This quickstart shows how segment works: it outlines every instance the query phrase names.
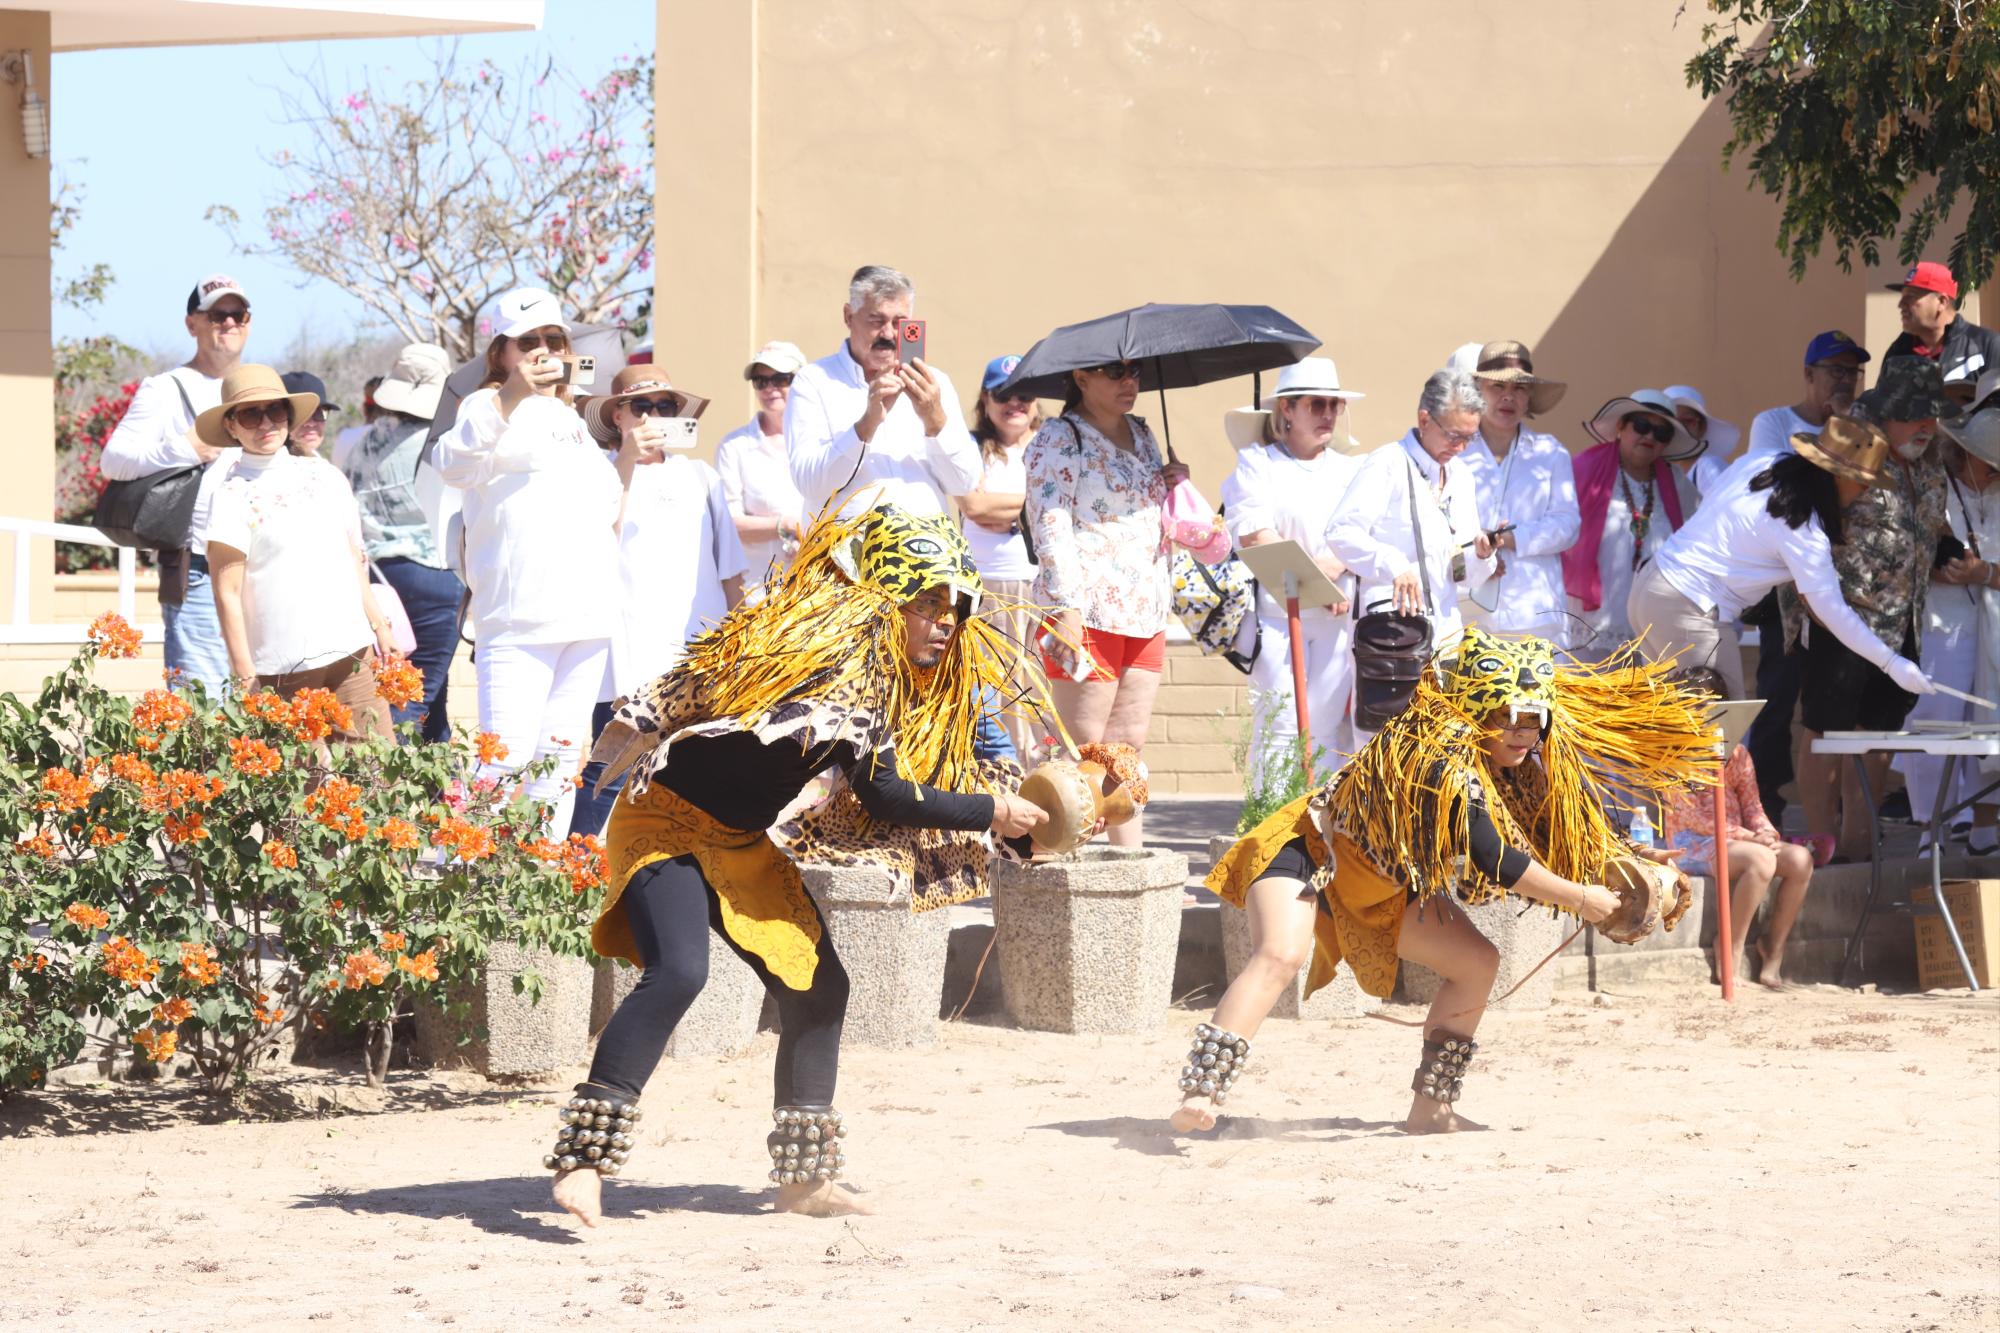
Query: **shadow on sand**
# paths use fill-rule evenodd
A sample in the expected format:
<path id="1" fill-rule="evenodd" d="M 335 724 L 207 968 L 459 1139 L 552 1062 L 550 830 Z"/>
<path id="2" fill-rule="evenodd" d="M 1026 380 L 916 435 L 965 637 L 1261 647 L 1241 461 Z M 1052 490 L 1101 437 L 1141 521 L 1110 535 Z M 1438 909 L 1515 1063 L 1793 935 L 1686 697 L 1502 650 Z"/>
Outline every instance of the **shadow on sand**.
<path id="1" fill-rule="evenodd" d="M 521 1237 L 549 1243 L 572 1244 L 581 1240 L 551 1200 L 547 1176 L 515 1177 L 468 1181 L 449 1181 L 364 1191 L 331 1190 L 298 1198 L 291 1206 L 298 1209 L 329 1208 L 355 1213 L 392 1214 L 433 1220 L 457 1217 L 490 1234 Z M 646 1213 L 693 1212 L 746 1216 L 767 1211 L 768 1201 L 763 1191 L 752 1192 L 733 1185 L 711 1184 L 657 1186 L 619 1180 L 605 1182 L 603 1209 L 607 1221 Z"/>
<path id="2" fill-rule="evenodd" d="M 1367 1121 L 1351 1118 L 1287 1119 L 1279 1120 L 1223 1115 L 1213 1130 L 1176 1134 L 1165 1119 L 1123 1117 L 1044 1124 L 1033 1127 L 1077 1136 L 1112 1139 L 1117 1147 L 1150 1155 L 1179 1155 L 1182 1139 L 1200 1142 L 1268 1140 L 1322 1143 L 1336 1143 L 1402 1131 L 1401 1121 Z"/>

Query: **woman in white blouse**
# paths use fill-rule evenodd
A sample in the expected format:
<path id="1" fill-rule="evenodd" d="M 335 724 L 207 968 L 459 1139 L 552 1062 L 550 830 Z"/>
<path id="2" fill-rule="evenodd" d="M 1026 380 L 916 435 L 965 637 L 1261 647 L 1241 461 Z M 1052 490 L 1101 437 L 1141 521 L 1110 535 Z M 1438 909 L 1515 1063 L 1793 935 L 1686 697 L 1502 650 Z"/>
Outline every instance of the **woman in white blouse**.
<path id="1" fill-rule="evenodd" d="M 1711 666 L 1722 673 L 1731 698 L 1743 698 L 1744 676 L 1734 622 L 1744 609 L 1784 582 L 1793 582 L 1815 619 L 1851 650 L 1886 673 L 1902 690 L 1924 696 L 1935 689 L 1918 666 L 1882 642 L 1844 601 L 1831 557 L 1831 544 L 1842 539 L 1842 509 L 1875 481 L 1889 448 L 1887 438 L 1863 423 L 1835 416 L 1820 435 L 1795 435 L 1796 453 L 1776 458 L 1743 489 L 1724 488 L 1701 507 L 1635 578 L 1626 611 L 1649 659 L 1679 656 L 1684 666 Z"/>
<path id="2" fill-rule="evenodd" d="M 1025 657 L 1038 631 L 1030 609 L 1036 567 L 1024 535 L 1023 516 L 1027 485 L 1025 451 L 1042 420 L 1037 402 L 1031 394 L 997 392 L 1019 363 L 1019 356 L 1006 355 L 988 362 L 971 418 L 971 433 L 981 452 L 982 474 L 979 485 L 970 493 L 955 498 L 962 529 L 985 589 L 979 612 L 1022 647 L 1023 660 L 1017 664 L 1017 683 L 1025 670 Z M 1032 765 L 1037 729 L 1025 712 L 1003 711 L 998 718 L 1022 763 Z"/>
<path id="3" fill-rule="evenodd" d="M 1323 777 L 1337 771 L 1356 748 L 1348 712 L 1353 679 L 1350 603 L 1353 580 L 1326 540 L 1327 523 L 1361 466 L 1342 425 L 1346 402 L 1365 396 L 1341 387 L 1334 361 L 1312 356 L 1282 370 L 1264 411 L 1234 411 L 1225 418 L 1225 429 L 1238 452 L 1236 467 L 1221 490 L 1225 521 L 1238 546 L 1247 547 L 1283 540 L 1298 542 L 1346 596 L 1334 606 L 1307 608 L 1301 614 L 1311 749 L 1319 752 L 1315 770 Z M 1290 764 L 1297 728 L 1287 616 L 1282 601 L 1265 588 L 1259 593 L 1259 649 L 1251 674 L 1253 713 L 1250 785 L 1279 773 Z"/>
<path id="4" fill-rule="evenodd" d="M 555 756 L 554 768 L 525 786 L 527 795 L 551 807 L 550 826 L 559 834 L 569 827 L 577 772 L 619 624 L 618 540 L 613 527 L 621 499 L 619 480 L 571 405 L 567 383 L 568 327 L 556 297 L 536 289 L 518 289 L 500 297 L 483 386 L 462 401 L 455 426 L 438 439 L 434 460 L 443 481 L 463 491 L 464 565 L 476 641 L 479 729 L 498 737 L 507 754 L 481 769 L 484 777 L 504 778 L 529 761 Z"/>
<path id="5" fill-rule="evenodd" d="M 784 438 L 784 417 L 795 374 L 807 364 L 802 351 L 789 342 L 773 341 L 760 348 L 743 373 L 756 395 L 757 411 L 753 419 L 718 442 L 715 465 L 749 566 L 744 585 L 749 596 L 786 568 L 797 549 L 799 533 L 810 516 L 804 513 L 804 501 L 791 475 Z"/>
<path id="6" fill-rule="evenodd" d="M 1169 549 L 1161 515 L 1168 491 L 1188 475 L 1184 464 L 1165 463 L 1146 422 L 1130 413 L 1139 392 L 1140 365 L 1119 361 L 1072 373 L 1062 414 L 1039 429 L 1025 455 L 1028 518 L 1039 563 L 1033 600 L 1054 610 L 1054 643 L 1043 659 L 1063 722 L 1076 742 L 1122 742 L 1143 749 L 1164 664 L 1164 638 L 1171 588 Z M 1142 820 L 1138 817 L 1108 833 L 1113 845 L 1139 845 Z"/>

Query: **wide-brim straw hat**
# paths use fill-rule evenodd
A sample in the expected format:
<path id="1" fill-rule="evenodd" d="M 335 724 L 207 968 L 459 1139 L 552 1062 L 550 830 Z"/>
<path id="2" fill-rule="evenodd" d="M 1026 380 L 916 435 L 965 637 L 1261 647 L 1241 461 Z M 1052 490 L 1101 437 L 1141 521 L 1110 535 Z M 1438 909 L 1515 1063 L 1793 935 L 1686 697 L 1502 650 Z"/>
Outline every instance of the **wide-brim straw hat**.
<path id="1" fill-rule="evenodd" d="M 239 447 L 239 443 L 229 432 L 224 422 L 225 415 L 235 407 L 286 399 L 291 405 L 291 416 L 295 423 L 312 414 L 319 406 L 319 397 L 311 393 L 288 393 L 278 372 L 266 365 L 240 365 L 223 379 L 221 403 L 197 415 L 195 423 L 196 436 L 203 442 L 216 447 Z"/>
<path id="2" fill-rule="evenodd" d="M 1366 393 L 1341 386 L 1336 363 L 1328 357 L 1307 357 L 1280 370 L 1273 389 L 1263 397 L 1262 403 L 1255 407 L 1231 409 L 1224 414 L 1225 433 L 1234 447 L 1240 449 L 1264 442 L 1263 434 L 1271 403 L 1282 398 L 1305 397 L 1330 397 L 1349 402 L 1365 398 Z M 1341 452 L 1348 452 L 1355 442 L 1338 438 L 1331 445 Z"/>
<path id="3" fill-rule="evenodd" d="M 610 393 L 589 398 L 581 409 L 584 421 L 593 438 L 606 446 L 617 444 L 622 437 L 611 413 L 615 404 L 630 398 L 670 393 L 682 400 L 682 408 L 675 416 L 698 420 L 710 400 L 672 385 L 664 369 L 653 363 L 625 366 L 614 376 Z"/>
<path id="4" fill-rule="evenodd" d="M 426 343 L 415 343 L 403 347 L 390 373 L 380 383 L 374 393 L 374 401 L 378 407 L 426 420 L 434 418 L 453 367 L 448 353 L 442 346 Z"/>
<path id="5" fill-rule="evenodd" d="M 1790 438 L 1796 452 L 1835 476 L 1870 486 L 1877 485 L 1890 448 L 1888 437 L 1873 426 L 1848 417 L 1832 416 L 1820 433 L 1798 432 Z"/>
<path id="6" fill-rule="evenodd" d="M 1673 429 L 1673 434 L 1663 447 L 1660 457 L 1664 462 L 1697 455 L 1701 450 L 1701 442 L 1688 433 L 1676 418 L 1673 401 L 1664 393 L 1653 389 L 1639 389 L 1630 394 L 1611 399 L 1583 424 L 1590 435 L 1601 443 L 1616 442 L 1624 416 L 1640 413 L 1662 417 Z"/>
<path id="7" fill-rule="evenodd" d="M 1996 468 L 2000 468 L 2000 366 L 1986 370 L 1977 383 L 1973 400 L 1958 415 L 1938 420 L 1938 430 L 1975 457 Z"/>
<path id="8" fill-rule="evenodd" d="M 1528 417 L 1539 416 L 1554 408 L 1567 392 L 1567 383 L 1540 377 L 1534 373 L 1531 351 L 1526 344 L 1516 341 L 1487 342 L 1481 349 L 1471 373 L 1477 378 L 1529 386 Z"/>

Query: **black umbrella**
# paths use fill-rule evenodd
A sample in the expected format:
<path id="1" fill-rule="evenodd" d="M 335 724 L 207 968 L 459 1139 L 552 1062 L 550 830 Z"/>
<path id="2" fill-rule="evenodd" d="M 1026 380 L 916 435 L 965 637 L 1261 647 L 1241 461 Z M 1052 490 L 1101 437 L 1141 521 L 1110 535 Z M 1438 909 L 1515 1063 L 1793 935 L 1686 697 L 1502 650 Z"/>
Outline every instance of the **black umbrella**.
<path id="1" fill-rule="evenodd" d="M 1219 381 L 1293 364 L 1321 346 L 1318 338 L 1270 306 L 1207 304 L 1149 304 L 1116 314 L 1057 329 L 1031 347 L 999 392 L 1028 392 L 1038 397 L 1061 398 L 1068 392 L 1070 372 L 1124 360 L 1141 365 L 1140 389 L 1162 391 L 1162 428 L 1166 428 L 1164 391 Z"/>

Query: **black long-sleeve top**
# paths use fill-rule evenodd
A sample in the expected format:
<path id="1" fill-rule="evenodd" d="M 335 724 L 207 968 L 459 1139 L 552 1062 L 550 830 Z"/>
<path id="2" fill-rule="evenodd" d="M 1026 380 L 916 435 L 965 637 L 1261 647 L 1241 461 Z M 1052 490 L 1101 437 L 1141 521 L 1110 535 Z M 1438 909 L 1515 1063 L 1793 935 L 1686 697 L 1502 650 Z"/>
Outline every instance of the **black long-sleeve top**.
<path id="1" fill-rule="evenodd" d="M 912 782 L 897 774 L 891 750 L 860 759 L 846 742 L 806 750 L 788 739 L 765 745 L 749 732 L 734 732 L 718 736 L 690 736 L 673 743 L 666 767 L 655 779 L 724 825 L 741 830 L 767 829 L 815 775 L 832 764 L 842 767 L 865 811 L 875 820 L 907 826 L 982 831 L 991 826 L 995 802 L 991 795 L 952 792 Z"/>

